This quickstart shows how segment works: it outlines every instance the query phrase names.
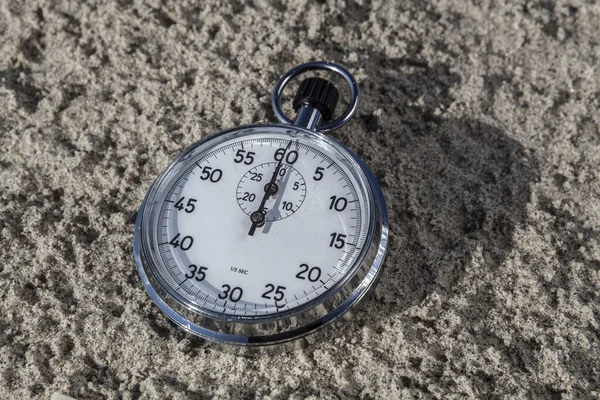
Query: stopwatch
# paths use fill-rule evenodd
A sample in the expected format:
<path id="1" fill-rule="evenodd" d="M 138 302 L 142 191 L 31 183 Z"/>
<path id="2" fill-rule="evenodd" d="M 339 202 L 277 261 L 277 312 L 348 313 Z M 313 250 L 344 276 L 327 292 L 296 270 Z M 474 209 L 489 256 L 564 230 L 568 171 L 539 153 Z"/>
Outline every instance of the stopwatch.
<path id="1" fill-rule="evenodd" d="M 359 100 L 359 90 L 355 79 L 344 67 L 327 62 L 311 62 L 293 68 L 280 79 L 273 92 L 272 102 L 279 124 L 269 123 L 238 127 L 215 134 L 191 146 L 172 162 L 150 187 L 138 212 L 134 235 L 134 253 L 138 272 L 150 297 L 173 322 L 191 333 L 216 342 L 243 345 L 276 344 L 303 337 L 333 323 L 359 302 L 374 285 L 381 271 L 387 245 L 388 225 L 386 206 L 380 186 L 370 170 L 352 151 L 325 134 L 348 123 L 356 111 Z M 293 102 L 296 118 L 292 120 L 284 114 L 281 104 L 282 90 L 293 78 L 310 70 L 326 70 L 341 75 L 350 86 L 351 100 L 343 115 L 332 121 L 340 93 L 332 83 L 322 78 L 308 77 L 301 82 Z"/>

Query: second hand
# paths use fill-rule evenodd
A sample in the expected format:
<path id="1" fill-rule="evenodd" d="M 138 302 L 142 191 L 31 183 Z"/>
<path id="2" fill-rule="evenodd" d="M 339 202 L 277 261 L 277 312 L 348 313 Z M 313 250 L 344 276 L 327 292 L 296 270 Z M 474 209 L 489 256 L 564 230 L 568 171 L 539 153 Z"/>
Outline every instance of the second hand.
<path id="1" fill-rule="evenodd" d="M 252 220 L 252 225 L 248 234 L 253 237 L 257 226 L 264 224 L 266 218 L 266 214 L 264 211 L 264 206 L 268 197 L 277 192 L 277 186 L 275 182 L 284 159 L 287 152 L 291 146 L 293 140 L 290 140 L 282 155 L 280 160 L 277 165 L 272 177 L 269 183 L 265 187 L 265 193 L 263 197 L 259 207 L 257 211 L 253 212 L 250 216 L 251 222 Z"/>

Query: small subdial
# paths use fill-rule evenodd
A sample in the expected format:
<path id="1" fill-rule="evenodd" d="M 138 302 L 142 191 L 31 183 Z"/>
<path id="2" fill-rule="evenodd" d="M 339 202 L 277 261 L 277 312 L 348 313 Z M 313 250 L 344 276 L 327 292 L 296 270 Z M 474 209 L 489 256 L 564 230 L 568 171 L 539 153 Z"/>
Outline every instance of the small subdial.
<path id="1" fill-rule="evenodd" d="M 300 173 L 294 168 L 287 164 L 282 164 L 274 185 L 270 186 L 269 183 L 277 167 L 278 162 L 269 162 L 255 166 L 244 174 L 238 183 L 236 195 L 239 206 L 249 216 L 257 210 L 266 192 L 270 193 L 266 201 L 264 206 L 266 210 L 266 222 L 280 220 L 288 217 L 296 212 L 301 206 L 306 196 L 306 184 L 304 179 Z"/>

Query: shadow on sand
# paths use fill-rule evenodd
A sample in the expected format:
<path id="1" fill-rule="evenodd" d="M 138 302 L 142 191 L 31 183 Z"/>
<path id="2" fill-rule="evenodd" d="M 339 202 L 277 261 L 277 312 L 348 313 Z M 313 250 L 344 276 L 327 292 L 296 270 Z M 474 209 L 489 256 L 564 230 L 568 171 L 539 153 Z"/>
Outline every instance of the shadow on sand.
<path id="1" fill-rule="evenodd" d="M 530 199 L 532 183 L 539 179 L 537 161 L 528 150 L 502 130 L 477 120 L 440 118 L 437 114 L 454 103 L 449 90 L 461 80 L 444 65 L 430 65 L 409 59 L 389 59 L 380 54 L 372 54 L 361 66 L 369 76 L 361 82 L 362 102 L 357 120 L 351 127 L 334 133 L 335 137 L 356 151 L 374 172 L 381 184 L 388 204 L 390 231 L 389 253 L 381 281 L 368 305 L 377 309 L 377 315 L 398 313 L 420 302 L 433 291 L 443 294 L 449 292 L 462 277 L 476 248 L 481 248 L 486 268 L 497 268 L 513 247 L 513 231 L 526 220 L 526 206 Z"/>

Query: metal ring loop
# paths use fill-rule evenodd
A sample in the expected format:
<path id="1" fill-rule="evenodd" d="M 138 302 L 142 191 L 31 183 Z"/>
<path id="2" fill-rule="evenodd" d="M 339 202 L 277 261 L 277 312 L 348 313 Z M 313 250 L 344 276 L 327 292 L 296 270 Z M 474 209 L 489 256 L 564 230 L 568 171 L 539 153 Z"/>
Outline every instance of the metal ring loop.
<path id="1" fill-rule="evenodd" d="M 282 76 L 273 90 L 272 105 L 276 117 L 284 124 L 292 125 L 294 121 L 287 117 L 281 107 L 281 95 L 285 87 L 291 79 L 305 72 L 313 70 L 329 70 L 342 76 L 350 86 L 351 92 L 351 100 L 349 106 L 342 115 L 333 121 L 327 124 L 318 126 L 314 129 L 319 132 L 328 132 L 339 128 L 347 124 L 356 112 L 360 98 L 359 89 L 355 79 L 350 72 L 343 67 L 329 62 L 317 61 L 303 64 L 295 67 Z"/>

